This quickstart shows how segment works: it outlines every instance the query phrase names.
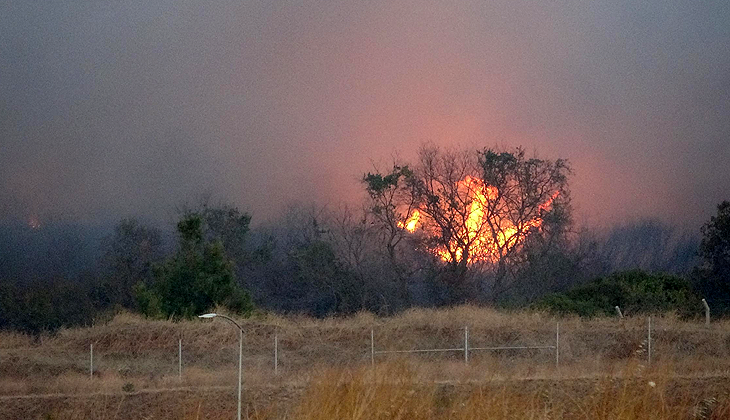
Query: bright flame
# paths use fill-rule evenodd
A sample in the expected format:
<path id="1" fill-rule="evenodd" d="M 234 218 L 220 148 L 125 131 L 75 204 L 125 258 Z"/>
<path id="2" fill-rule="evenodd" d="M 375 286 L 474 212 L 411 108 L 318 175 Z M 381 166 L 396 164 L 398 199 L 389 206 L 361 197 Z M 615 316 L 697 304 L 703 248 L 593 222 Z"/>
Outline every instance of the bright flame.
<path id="1" fill-rule="evenodd" d="M 457 185 L 460 196 L 468 198 L 469 206 L 466 218 L 447 247 L 440 246 L 433 252 L 446 262 L 461 261 L 464 257 L 464 248 L 468 250 L 467 263 L 484 262 L 494 262 L 499 259 L 504 250 L 514 247 L 521 241 L 530 229 L 539 228 L 543 222 L 541 214 L 530 220 L 522 222 L 517 226 L 497 211 L 490 215 L 490 211 L 500 198 L 499 191 L 495 186 L 486 186 L 482 180 L 468 176 Z M 405 221 L 398 224 L 402 228 L 410 232 L 414 232 L 421 217 L 420 211 L 415 209 Z M 546 202 L 537 207 L 541 211 L 547 211 L 560 192 L 556 192 Z"/>
<path id="2" fill-rule="evenodd" d="M 404 222 L 398 222 L 398 226 L 412 233 L 416 230 L 417 224 L 420 218 L 420 210 L 415 209 L 408 219 Z"/>

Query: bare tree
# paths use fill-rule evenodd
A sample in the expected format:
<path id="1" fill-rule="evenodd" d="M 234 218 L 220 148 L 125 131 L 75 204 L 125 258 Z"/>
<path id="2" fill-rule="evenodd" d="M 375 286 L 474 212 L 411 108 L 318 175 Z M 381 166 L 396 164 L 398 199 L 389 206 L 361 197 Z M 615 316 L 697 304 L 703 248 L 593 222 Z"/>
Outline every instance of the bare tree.
<path id="1" fill-rule="evenodd" d="M 115 227 L 112 235 L 105 239 L 103 248 L 104 252 L 100 262 L 101 270 L 103 274 L 102 280 L 95 290 L 96 298 L 104 307 L 117 304 L 125 308 L 136 309 L 136 301 L 133 290 L 134 286 L 140 282 L 148 284 L 153 280 L 153 267 L 163 261 L 164 253 L 162 234 L 159 229 L 145 225 L 134 219 L 122 219 Z"/>

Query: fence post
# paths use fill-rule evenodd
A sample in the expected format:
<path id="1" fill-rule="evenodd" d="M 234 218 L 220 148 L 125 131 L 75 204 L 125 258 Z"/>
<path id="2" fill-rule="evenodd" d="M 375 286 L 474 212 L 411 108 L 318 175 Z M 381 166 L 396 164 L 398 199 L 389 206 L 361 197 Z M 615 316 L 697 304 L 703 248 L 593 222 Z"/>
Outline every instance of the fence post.
<path id="1" fill-rule="evenodd" d="M 555 353 L 555 357 L 556 369 L 559 365 L 559 331 L 560 333 L 559 326 L 559 322 L 557 322 L 556 325 L 556 338 Z"/>
<path id="2" fill-rule="evenodd" d="M 179 381 L 182 381 L 182 341 L 183 340 L 179 339 L 178 354 L 178 369 Z"/>
<path id="3" fill-rule="evenodd" d="M 93 379 L 93 344 L 94 343 L 90 344 L 90 379 Z"/>
<path id="4" fill-rule="evenodd" d="M 710 322 L 710 310 L 709 306 L 704 298 L 701 300 L 705 310 L 705 323 L 709 328 Z"/>
<path id="5" fill-rule="evenodd" d="M 371 366 L 374 367 L 374 329 L 371 329 Z"/>
<path id="6" fill-rule="evenodd" d="M 624 318 L 624 317 L 621 311 L 619 306 L 615 306 L 615 310 L 619 318 Z"/>
<path id="7" fill-rule="evenodd" d="M 465 364 L 468 364 L 468 326 L 465 326 L 464 331 L 464 356 Z"/>
<path id="8" fill-rule="evenodd" d="M 648 340 L 647 338 L 648 346 L 648 364 L 652 363 L 651 362 L 652 350 L 651 336 L 652 324 L 652 318 L 653 317 L 649 316 L 648 321 Z"/>
<path id="9" fill-rule="evenodd" d="M 274 342 L 274 372 L 276 376 L 278 373 L 278 334 L 275 333 Z"/>

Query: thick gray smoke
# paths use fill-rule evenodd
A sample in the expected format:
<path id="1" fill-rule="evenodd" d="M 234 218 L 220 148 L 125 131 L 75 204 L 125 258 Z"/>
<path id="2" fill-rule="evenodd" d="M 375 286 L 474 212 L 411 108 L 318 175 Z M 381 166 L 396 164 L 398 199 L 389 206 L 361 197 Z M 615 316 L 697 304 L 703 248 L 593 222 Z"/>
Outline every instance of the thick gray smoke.
<path id="1" fill-rule="evenodd" d="M 543 157 L 570 158 L 576 171 L 572 184 L 578 211 L 592 224 L 649 217 L 695 225 L 707 218 L 730 189 L 730 3 L 726 0 L 560 0 L 352 1 L 296 0 L 158 0 L 78 1 L 63 2 L 9 1 L 0 4 L 0 217 L 31 218 L 55 213 L 80 220 L 113 220 L 126 215 L 164 216 L 179 203 L 209 192 L 252 211 L 255 219 L 266 219 L 292 200 L 356 200 L 359 196 L 358 176 L 371 168 L 371 160 L 386 164 L 395 152 L 408 159 L 423 140 L 447 146 L 523 145 Z"/>

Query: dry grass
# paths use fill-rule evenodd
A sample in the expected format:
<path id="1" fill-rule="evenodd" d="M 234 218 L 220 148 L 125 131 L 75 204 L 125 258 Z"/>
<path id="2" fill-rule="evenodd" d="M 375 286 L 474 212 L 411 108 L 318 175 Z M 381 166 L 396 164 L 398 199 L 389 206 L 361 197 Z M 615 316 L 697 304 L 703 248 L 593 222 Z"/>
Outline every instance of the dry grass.
<path id="1" fill-rule="evenodd" d="M 476 413 L 487 413 L 490 418 L 627 418 L 689 418 L 687 412 L 706 398 L 715 398 L 713 413 L 727 413 L 722 386 L 730 375 L 730 322 L 716 322 L 708 329 L 700 322 L 684 322 L 669 314 L 654 319 L 652 363 L 647 364 L 646 318 L 605 319 L 553 318 L 540 312 L 504 312 L 468 306 L 440 310 L 416 309 L 385 319 L 364 312 L 348 318 L 317 319 L 269 315 L 243 320 L 245 379 L 250 417 L 311 419 L 324 418 L 486 418 Z M 124 313 L 105 324 L 87 328 L 69 329 L 35 339 L 17 333 L 0 332 L 0 418 L 42 418 L 49 413 L 58 418 L 212 418 L 223 418 L 236 411 L 231 400 L 236 376 L 238 337 L 236 330 L 222 320 L 177 322 L 150 320 Z M 469 327 L 470 347 L 527 344 L 554 345 L 556 323 L 560 321 L 560 367 L 556 370 L 554 349 L 471 352 L 468 366 L 463 363 L 463 352 L 409 355 L 376 355 L 376 382 L 370 369 L 370 331 L 374 329 L 376 349 L 455 348 L 463 346 L 464 325 Z M 177 339 L 183 339 L 184 373 L 181 381 L 177 375 Z M 273 335 L 279 335 L 279 375 L 273 375 Z M 93 342 L 95 351 L 95 378 L 88 379 L 88 350 Z M 648 388 L 647 381 L 652 379 L 658 386 Z M 315 417 L 315 408 L 328 415 Z"/>
<path id="2" fill-rule="evenodd" d="M 492 380 L 464 383 L 438 383 L 421 381 L 410 365 L 402 363 L 387 363 L 375 368 L 329 369 L 316 373 L 305 388 L 290 386 L 245 388 L 245 418 L 261 420 L 319 420 L 342 419 L 365 420 L 407 419 L 411 420 L 474 419 L 566 419 L 617 420 L 730 419 L 730 383 L 725 379 L 689 379 L 674 378 L 664 369 L 655 370 L 651 376 L 639 371 L 636 365 L 629 366 L 620 378 L 606 376 L 591 379 L 533 380 L 516 379 Z M 232 389 L 215 390 L 198 388 L 152 392 L 136 392 L 123 395 L 96 395 L 74 398 L 66 396 L 48 396 L 30 399 L 4 399 L 0 405 L 0 417 L 31 419 L 51 418 L 56 419 L 229 419 L 235 416 L 235 397 Z"/>
<path id="3" fill-rule="evenodd" d="M 730 417 L 730 402 L 727 398 L 728 386 L 726 382 L 698 387 L 696 382 L 684 383 L 662 376 L 649 378 L 627 374 L 620 380 L 610 377 L 579 381 L 485 381 L 474 384 L 437 384 L 414 381 L 414 373 L 401 365 L 390 365 L 386 368 L 373 373 L 363 369 L 354 373 L 335 371 L 316 379 L 307 390 L 291 418 L 299 420 L 313 420 L 342 418 L 368 420 L 373 419 L 518 419 L 572 419 L 619 420 L 650 419 L 664 420 L 690 418 L 724 419 Z"/>

